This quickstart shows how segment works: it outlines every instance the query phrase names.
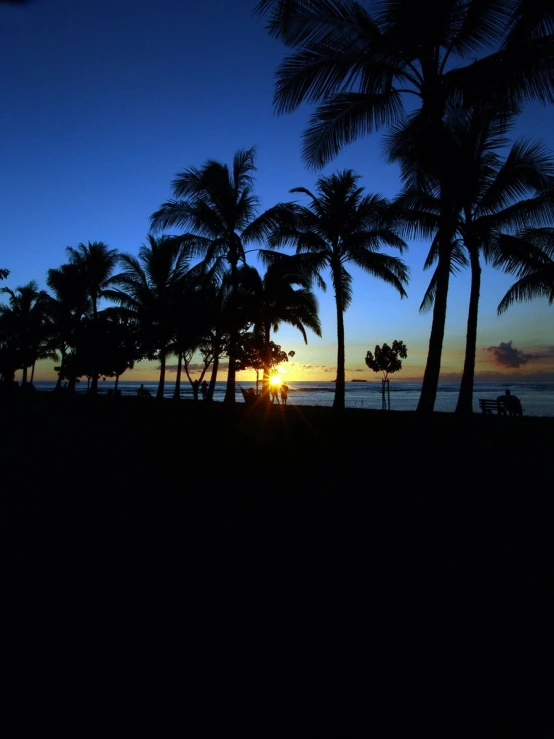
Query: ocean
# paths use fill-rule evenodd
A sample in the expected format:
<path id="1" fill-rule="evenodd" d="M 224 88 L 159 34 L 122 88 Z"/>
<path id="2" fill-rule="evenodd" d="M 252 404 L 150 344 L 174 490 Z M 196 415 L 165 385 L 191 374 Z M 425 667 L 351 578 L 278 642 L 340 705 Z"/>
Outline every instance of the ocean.
<path id="1" fill-rule="evenodd" d="M 513 394 L 520 398 L 525 416 L 543 416 L 554 417 L 554 383 L 509 383 L 477 382 L 474 387 L 473 406 L 475 412 L 480 412 L 478 398 L 496 398 L 509 388 Z M 288 405 L 332 407 L 335 388 L 334 382 L 293 382 L 288 382 L 289 390 Z M 372 409 L 377 410 L 381 408 L 381 381 L 369 381 L 365 382 L 347 382 L 345 403 L 347 408 Z M 390 381 L 390 399 L 391 411 L 415 411 L 419 400 L 421 389 L 421 382 Z M 439 383 L 435 406 L 435 412 L 455 412 L 460 383 Z M 136 395 L 141 382 L 121 380 L 118 386 L 123 396 Z M 217 382 L 213 401 L 224 401 L 226 382 Z M 243 402 L 240 388 L 246 389 L 257 386 L 255 382 L 241 380 L 237 385 L 237 402 Z M 109 380 L 99 380 L 99 394 L 106 394 L 114 388 L 114 382 Z M 185 399 L 193 399 L 192 387 L 188 381 L 181 384 L 181 397 Z M 34 382 L 37 390 L 46 391 L 53 390 L 56 382 Z M 164 397 L 173 398 L 174 382 L 166 382 Z M 155 397 L 158 382 L 143 382 Z M 77 393 L 87 393 L 87 381 L 81 381 L 77 386 Z"/>

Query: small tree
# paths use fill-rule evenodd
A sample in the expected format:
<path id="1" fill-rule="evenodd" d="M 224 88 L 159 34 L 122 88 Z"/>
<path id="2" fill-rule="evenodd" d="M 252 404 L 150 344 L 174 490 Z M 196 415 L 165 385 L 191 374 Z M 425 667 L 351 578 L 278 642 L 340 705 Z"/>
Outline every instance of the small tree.
<path id="1" fill-rule="evenodd" d="M 243 335 L 239 349 L 239 357 L 237 369 L 241 371 L 250 368 L 255 370 L 256 374 L 256 394 L 258 394 L 259 372 L 264 371 L 267 361 L 267 351 L 262 337 L 253 332 Z M 269 341 L 270 357 L 269 375 L 277 374 L 277 368 L 279 365 L 289 361 L 289 357 L 294 357 L 295 353 L 294 351 L 285 352 L 279 344 Z"/>
<path id="2" fill-rule="evenodd" d="M 383 376 L 382 381 L 382 410 L 390 410 L 390 394 L 389 375 L 398 371 L 402 368 L 402 359 L 407 358 L 407 348 L 403 342 L 394 340 L 391 347 L 385 343 L 382 347 L 376 345 L 374 352 L 368 351 L 365 360 L 367 366 L 375 372 L 382 372 Z"/>

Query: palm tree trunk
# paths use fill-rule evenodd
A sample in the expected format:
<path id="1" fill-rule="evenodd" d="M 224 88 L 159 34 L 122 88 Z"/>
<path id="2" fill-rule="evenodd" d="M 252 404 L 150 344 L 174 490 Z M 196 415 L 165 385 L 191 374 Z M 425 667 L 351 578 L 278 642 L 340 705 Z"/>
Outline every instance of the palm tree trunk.
<path id="1" fill-rule="evenodd" d="M 270 333 L 270 325 L 266 323 L 264 326 L 264 362 L 262 382 L 262 397 L 269 402 L 271 389 L 270 385 L 271 369 L 271 356 Z"/>
<path id="2" fill-rule="evenodd" d="M 339 279 L 335 281 L 336 289 L 336 305 L 337 327 L 337 363 L 336 384 L 333 405 L 333 409 L 342 410 L 345 408 L 345 346 L 344 323 L 344 313 L 342 307 L 343 303 L 340 285 L 340 272 Z"/>
<path id="3" fill-rule="evenodd" d="M 119 375 L 116 375 L 115 377 L 114 394 L 115 395 L 117 395 L 118 385 L 119 379 Z"/>
<path id="4" fill-rule="evenodd" d="M 24 366 L 22 369 L 22 384 L 26 384 L 27 382 L 27 370 L 28 370 L 27 366 Z"/>
<path id="5" fill-rule="evenodd" d="M 478 315 L 478 307 L 480 294 L 481 274 L 478 252 L 471 248 L 470 253 L 471 275 L 471 284 L 466 337 L 466 344 L 464 366 L 457 404 L 455 412 L 459 414 L 473 414 L 473 394 L 475 367 Z"/>
<path id="6" fill-rule="evenodd" d="M 450 246 L 444 248 L 441 241 L 439 253 L 437 272 L 437 283 L 427 361 L 423 380 L 421 393 L 416 412 L 428 413 L 433 411 L 435 403 L 440 373 L 442 351 L 445 328 L 450 268 Z M 448 246 L 452 239 L 447 239 Z"/>
<path id="7" fill-rule="evenodd" d="M 216 330 L 213 347 L 213 359 L 212 370 L 206 400 L 210 403 L 213 399 L 219 366 L 221 350 L 221 337 L 218 327 Z"/>
<path id="8" fill-rule="evenodd" d="M 173 400 L 176 401 L 180 400 L 180 387 L 181 383 L 182 363 L 183 356 L 181 352 L 179 352 L 178 355 L 177 371 L 176 376 L 175 387 L 173 396 Z"/>
<path id="9" fill-rule="evenodd" d="M 33 361 L 31 372 L 31 378 L 30 380 L 31 386 L 34 382 L 34 377 L 35 371 L 36 361 L 37 360 Z"/>
<path id="10" fill-rule="evenodd" d="M 236 392 L 236 366 L 235 361 L 237 356 L 238 336 L 237 318 L 236 303 L 238 291 L 238 281 L 237 260 L 231 261 L 231 277 L 230 314 L 231 323 L 230 330 L 230 336 L 228 356 L 229 364 L 226 390 L 224 400 L 224 404 L 235 404 L 236 400 L 235 394 Z"/>
<path id="11" fill-rule="evenodd" d="M 93 317 L 94 333 L 93 331 L 94 343 L 92 357 L 92 362 L 91 385 L 89 391 L 90 395 L 96 396 L 98 388 L 98 374 L 96 364 L 97 364 L 98 346 L 98 322 L 97 301 L 97 297 L 95 293 L 93 293 Z"/>
<path id="12" fill-rule="evenodd" d="M 164 394 L 165 379 L 166 367 L 166 353 L 164 348 L 160 353 L 160 374 L 158 387 L 157 392 L 156 399 L 160 401 L 163 400 Z"/>
<path id="13" fill-rule="evenodd" d="M 219 348 L 218 351 L 214 354 L 214 358 L 212 367 L 212 371 L 209 384 L 207 396 L 207 401 L 210 402 L 213 400 L 219 365 Z"/>
<path id="14" fill-rule="evenodd" d="M 55 389 L 60 390 L 62 386 L 62 375 L 65 370 L 65 366 L 66 352 L 63 346 L 60 350 L 60 369 L 58 373 L 58 376 Z"/>

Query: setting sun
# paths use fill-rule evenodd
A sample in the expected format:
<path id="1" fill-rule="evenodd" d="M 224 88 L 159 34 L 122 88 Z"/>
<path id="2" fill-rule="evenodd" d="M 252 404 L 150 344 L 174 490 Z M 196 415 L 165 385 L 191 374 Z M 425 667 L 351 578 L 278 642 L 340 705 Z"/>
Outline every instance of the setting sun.
<path id="1" fill-rule="evenodd" d="M 276 386 L 280 386 L 282 381 L 280 375 L 276 374 L 278 375 L 272 375 L 270 378 L 270 384 L 275 387 Z"/>

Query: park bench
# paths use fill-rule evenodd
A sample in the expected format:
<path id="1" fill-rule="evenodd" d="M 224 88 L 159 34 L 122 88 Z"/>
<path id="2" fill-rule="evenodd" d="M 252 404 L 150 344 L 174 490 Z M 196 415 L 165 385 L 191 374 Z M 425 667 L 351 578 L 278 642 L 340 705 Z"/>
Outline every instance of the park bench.
<path id="1" fill-rule="evenodd" d="M 499 415 L 506 415 L 506 408 L 504 403 L 495 399 L 484 399 L 480 398 L 478 402 L 479 402 L 479 406 L 482 412 L 486 414 L 491 414 L 495 412 Z"/>

